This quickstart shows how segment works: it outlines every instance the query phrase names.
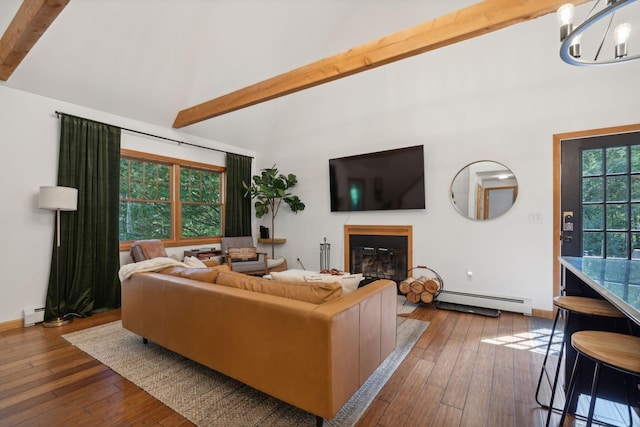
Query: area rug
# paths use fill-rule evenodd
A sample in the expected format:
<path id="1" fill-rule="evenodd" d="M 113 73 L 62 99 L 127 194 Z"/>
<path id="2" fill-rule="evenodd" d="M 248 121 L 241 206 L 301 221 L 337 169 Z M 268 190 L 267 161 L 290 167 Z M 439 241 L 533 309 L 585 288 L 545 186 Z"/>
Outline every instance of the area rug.
<path id="1" fill-rule="evenodd" d="M 123 328 L 120 321 L 111 323 L 64 335 L 64 339 L 109 367 L 153 396 L 198 426 L 315 426 L 315 416 L 265 394 L 153 343 L 143 344 L 141 337 Z M 355 424 L 428 326 L 428 322 L 398 317 L 396 350 L 382 364 L 344 406 L 333 419 L 325 422 L 324 426 L 351 426 Z"/>
<path id="2" fill-rule="evenodd" d="M 407 300 L 406 296 L 402 295 L 397 295 L 397 313 L 400 314 L 409 314 L 413 312 L 420 304 L 412 303 L 411 302 Z"/>

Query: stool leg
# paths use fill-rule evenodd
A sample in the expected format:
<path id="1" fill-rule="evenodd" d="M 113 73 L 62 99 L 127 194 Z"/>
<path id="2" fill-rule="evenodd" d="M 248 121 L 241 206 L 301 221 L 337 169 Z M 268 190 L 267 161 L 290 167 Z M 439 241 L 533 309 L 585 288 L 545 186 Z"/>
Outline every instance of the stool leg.
<path id="1" fill-rule="evenodd" d="M 563 359 L 565 345 L 569 345 L 565 342 L 563 337 L 563 341 L 558 358 L 554 379 L 551 391 L 551 394 L 549 406 L 549 413 L 554 409 L 553 405 L 555 398 L 557 387 L 559 380 L 560 372 L 562 364 L 562 357 Z"/>
<path id="2" fill-rule="evenodd" d="M 627 404 L 629 420 L 629 427 L 633 427 L 632 407 L 633 383 L 633 376 L 621 372 L 625 385 L 627 397 Z"/>
<path id="3" fill-rule="evenodd" d="M 558 425 L 559 427 L 563 426 L 568 410 L 571 401 L 573 397 L 575 386 L 577 379 L 577 373 L 579 365 L 580 357 L 581 357 L 579 352 L 576 356 L 576 358 L 572 372 L 568 388 L 568 393 L 562 413 L 560 421 Z M 548 427 L 549 425 L 551 414 L 551 409 L 548 414 L 546 426 Z"/>
<path id="4" fill-rule="evenodd" d="M 547 407 L 546 403 L 545 404 L 540 401 L 539 394 L 543 377 L 546 369 L 546 364 L 549 356 L 550 350 L 554 336 L 561 308 L 560 310 L 558 307 L 552 328 L 551 333 L 547 347 L 546 352 L 542 365 L 537 385 L 535 397 L 538 404 L 543 407 Z M 552 408 L 552 401 L 548 406 Z"/>
<path id="5" fill-rule="evenodd" d="M 592 423 L 595 406 L 598 386 L 599 382 L 599 377 L 601 366 L 601 362 L 596 362 L 595 367 L 592 385 L 591 392 L 591 398 L 588 415 L 587 420 L 587 427 L 591 427 Z"/>

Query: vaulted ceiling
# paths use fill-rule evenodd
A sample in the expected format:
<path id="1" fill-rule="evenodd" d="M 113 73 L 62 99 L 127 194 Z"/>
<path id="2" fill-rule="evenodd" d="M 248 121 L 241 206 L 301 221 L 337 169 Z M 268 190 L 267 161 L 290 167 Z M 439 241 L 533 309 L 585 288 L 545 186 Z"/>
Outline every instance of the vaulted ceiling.
<path id="1" fill-rule="evenodd" d="M 421 0 L 418 14 L 395 13 L 410 3 L 415 10 L 417 0 L 85 0 L 71 0 L 6 81 L 0 84 L 52 98 L 165 127 L 171 127 L 180 111 L 309 64 L 475 4 L 478 0 L 459 0 L 453 1 Z M 254 131 L 278 116 L 287 103 L 281 99 L 249 108 L 244 112 L 219 117 L 181 128 L 184 132 L 249 148 L 255 148 L 254 134 L 240 132 L 239 120 L 250 121 Z M 23 0 L 1 0 L 0 5 L 0 32 L 5 32 Z M 531 9 L 536 2 L 522 0 L 522 7 Z M 496 18 L 488 12 L 487 20 Z M 548 6 L 554 0 L 544 0 Z"/>

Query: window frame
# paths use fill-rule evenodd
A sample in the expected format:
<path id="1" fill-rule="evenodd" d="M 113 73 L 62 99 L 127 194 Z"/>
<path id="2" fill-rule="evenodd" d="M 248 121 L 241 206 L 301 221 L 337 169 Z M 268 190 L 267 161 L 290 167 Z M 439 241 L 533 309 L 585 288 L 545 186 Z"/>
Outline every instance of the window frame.
<path id="1" fill-rule="evenodd" d="M 224 233 L 225 215 L 225 207 L 226 167 L 170 157 L 127 149 L 122 148 L 120 152 L 120 157 L 135 160 L 157 163 L 161 163 L 169 166 L 170 170 L 170 182 L 171 224 L 172 234 L 169 239 L 161 239 L 165 247 L 175 247 L 202 244 L 220 243 Z M 180 191 L 180 167 L 216 172 L 220 174 L 220 198 L 221 232 L 221 236 L 211 236 L 196 238 L 181 238 L 182 225 Z M 120 252 L 130 250 L 133 241 L 120 241 L 119 248 Z"/>

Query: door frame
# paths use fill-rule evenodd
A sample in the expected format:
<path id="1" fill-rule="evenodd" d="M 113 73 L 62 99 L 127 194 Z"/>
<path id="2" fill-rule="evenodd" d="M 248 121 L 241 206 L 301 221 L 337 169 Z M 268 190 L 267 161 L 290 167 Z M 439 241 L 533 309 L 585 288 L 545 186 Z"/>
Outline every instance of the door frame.
<path id="1" fill-rule="evenodd" d="M 559 258 L 561 251 L 561 241 L 562 237 L 561 224 L 561 184 L 560 180 L 561 172 L 561 145 L 563 141 L 574 139 L 607 135 L 627 133 L 640 131 L 640 123 L 636 124 L 596 129 L 557 134 L 553 134 L 553 297 L 558 296 L 560 291 L 560 267 Z"/>

